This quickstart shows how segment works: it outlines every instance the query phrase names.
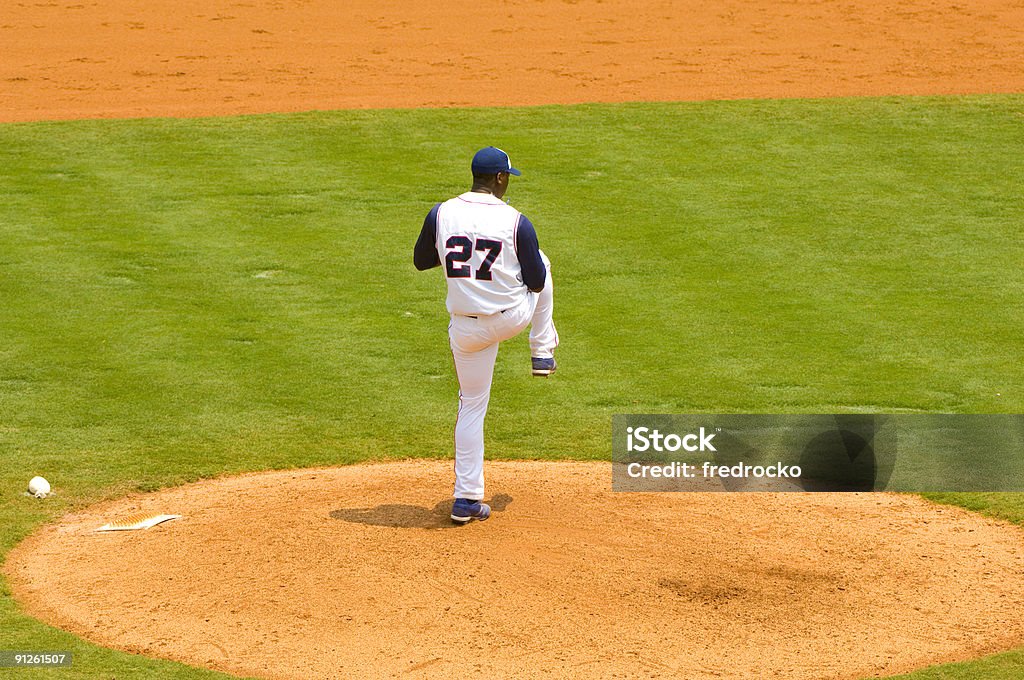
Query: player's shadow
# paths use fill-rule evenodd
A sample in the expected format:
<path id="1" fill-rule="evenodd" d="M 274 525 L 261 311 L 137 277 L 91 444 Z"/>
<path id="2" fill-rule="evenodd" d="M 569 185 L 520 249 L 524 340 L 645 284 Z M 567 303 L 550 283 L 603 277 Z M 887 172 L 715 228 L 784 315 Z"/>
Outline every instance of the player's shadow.
<path id="1" fill-rule="evenodd" d="M 348 508 L 338 509 L 330 512 L 331 518 L 354 523 L 386 527 L 440 529 L 458 527 L 450 519 L 452 500 L 447 499 L 439 502 L 432 508 L 403 504 L 385 504 L 370 508 Z M 500 494 L 487 501 L 493 512 L 503 512 L 512 501 L 512 497 L 506 494 Z"/>

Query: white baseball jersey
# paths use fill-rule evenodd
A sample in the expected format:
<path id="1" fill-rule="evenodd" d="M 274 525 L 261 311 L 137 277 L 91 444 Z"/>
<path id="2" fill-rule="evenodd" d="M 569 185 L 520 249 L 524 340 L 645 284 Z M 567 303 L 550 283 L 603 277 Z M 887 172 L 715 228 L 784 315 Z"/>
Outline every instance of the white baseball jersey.
<path id="1" fill-rule="evenodd" d="M 436 247 L 442 265 L 445 269 L 448 290 L 446 305 L 450 313 L 470 316 L 495 314 L 519 305 L 529 293 L 523 282 L 521 267 L 516 251 L 516 235 L 520 220 L 520 212 L 490 194 L 467 192 L 441 204 L 437 214 Z"/>

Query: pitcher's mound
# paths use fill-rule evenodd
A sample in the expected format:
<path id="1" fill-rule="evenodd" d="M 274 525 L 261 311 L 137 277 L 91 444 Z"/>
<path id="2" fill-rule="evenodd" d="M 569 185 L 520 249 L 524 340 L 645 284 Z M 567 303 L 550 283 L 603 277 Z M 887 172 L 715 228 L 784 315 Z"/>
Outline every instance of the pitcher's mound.
<path id="1" fill-rule="evenodd" d="M 488 522 L 453 528 L 448 519 L 451 463 L 418 461 L 316 470 L 277 472 L 210 481 L 104 504 L 69 517 L 37 533 L 12 552 L 7 567 L 16 598 L 31 614 L 103 645 L 241 674 L 271 677 L 500 677 L 673 676 L 689 678 L 844 678 L 896 672 L 945 660 L 967 658 L 1024 642 L 1024 536 L 1020 530 L 957 509 L 935 506 L 916 497 L 881 494 L 627 494 L 610 492 L 610 466 L 598 463 L 489 462 L 487 471 L 493 514 Z M 142 532 L 95 533 L 95 527 L 134 513 L 175 513 L 183 518 Z"/>

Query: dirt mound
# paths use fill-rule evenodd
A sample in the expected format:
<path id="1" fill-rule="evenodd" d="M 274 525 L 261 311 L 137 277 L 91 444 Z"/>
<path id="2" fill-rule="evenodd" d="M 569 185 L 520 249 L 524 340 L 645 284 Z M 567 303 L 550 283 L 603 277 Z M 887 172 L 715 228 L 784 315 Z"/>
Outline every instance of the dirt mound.
<path id="1" fill-rule="evenodd" d="M 36 533 L 12 552 L 5 568 L 16 598 L 30 614 L 103 645 L 241 674 L 286 678 L 427 676 L 526 677 L 627 676 L 841 678 L 902 671 L 940 661 L 971 657 L 1024 642 L 1024 531 L 959 510 L 932 505 L 917 497 L 882 494 L 627 494 L 610 492 L 610 467 L 599 463 L 491 462 L 487 469 L 494 513 L 488 522 L 453 528 L 447 518 L 450 462 L 411 462 L 257 474 L 204 482 L 104 504 L 73 515 Z M 117 517 L 141 513 L 179 513 L 184 518 L 141 532 L 97 533 L 92 530 Z"/>
<path id="2" fill-rule="evenodd" d="M 499 4 L 454 0 L 418 2 L 375 0 L 231 3 L 202 0 L 111 0 L 83 4 L 10 2 L 0 4 L 1 83 L 0 121 L 96 117 L 183 116 L 369 107 L 476 106 L 563 103 L 1024 91 L 1024 4 L 1005 0 L 941 0 L 782 2 L 739 0 L 664 2 L 657 0 L 505 0 Z"/>

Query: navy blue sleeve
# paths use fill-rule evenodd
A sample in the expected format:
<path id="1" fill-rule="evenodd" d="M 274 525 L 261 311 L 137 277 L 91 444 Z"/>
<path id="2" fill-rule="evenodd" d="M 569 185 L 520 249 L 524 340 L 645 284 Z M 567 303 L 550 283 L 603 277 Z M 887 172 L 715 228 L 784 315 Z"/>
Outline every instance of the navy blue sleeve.
<path id="1" fill-rule="evenodd" d="M 436 245 L 437 216 L 441 204 L 439 203 L 431 209 L 424 220 L 422 228 L 414 248 L 414 264 L 418 270 L 422 271 L 441 265 Z"/>
<path id="2" fill-rule="evenodd" d="M 523 282 L 531 292 L 540 292 L 544 287 L 546 280 L 546 268 L 541 257 L 537 235 L 533 225 L 524 215 L 520 215 L 516 236 L 515 246 L 522 273 Z"/>

